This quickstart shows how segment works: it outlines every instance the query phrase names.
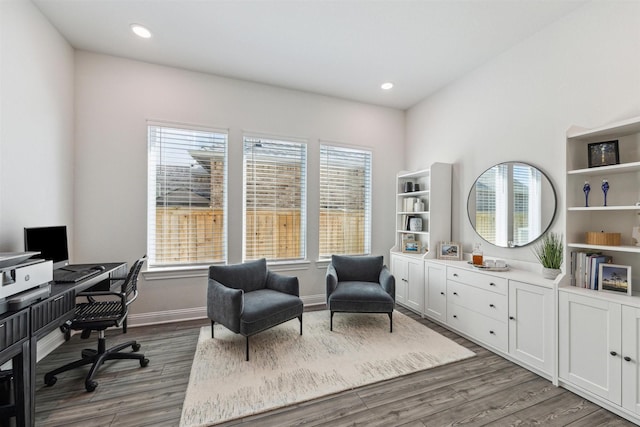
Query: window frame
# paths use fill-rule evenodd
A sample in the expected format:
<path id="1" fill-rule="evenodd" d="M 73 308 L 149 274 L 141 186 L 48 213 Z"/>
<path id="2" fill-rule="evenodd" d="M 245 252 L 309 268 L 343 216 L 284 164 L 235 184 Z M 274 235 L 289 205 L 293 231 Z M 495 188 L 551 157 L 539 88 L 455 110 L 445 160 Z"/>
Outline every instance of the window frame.
<path id="1" fill-rule="evenodd" d="M 186 272 L 203 268 L 213 264 L 227 264 L 229 254 L 228 218 L 229 162 L 229 130 L 225 129 L 199 125 L 160 121 L 147 120 L 147 207 L 146 220 L 147 232 L 146 247 L 149 258 L 147 270 Z M 152 132 L 153 128 L 190 132 L 197 134 L 210 134 L 212 145 L 221 144 L 222 148 L 221 158 L 223 163 L 222 174 L 218 176 L 222 181 L 221 198 L 221 205 L 211 206 L 212 197 L 211 192 L 209 210 L 217 209 L 221 211 L 222 219 L 222 224 L 218 226 L 220 232 L 215 234 L 221 241 L 219 248 L 220 257 L 209 260 L 182 261 L 172 262 L 158 262 L 157 257 L 158 237 L 156 233 L 157 216 L 157 172 L 155 168 L 159 165 L 167 165 L 167 162 L 157 161 L 152 150 L 161 150 L 152 146 Z M 190 151 L 185 139 L 184 147 L 178 148 L 181 150 Z M 213 255 L 217 252 L 213 244 L 209 249 Z M 211 175 L 209 171 L 209 186 L 213 185 Z M 162 141 L 155 141 L 156 145 Z M 189 186 L 190 191 L 194 188 Z M 196 163 L 198 159 L 193 159 Z"/>
<path id="2" fill-rule="evenodd" d="M 363 197 L 364 224 L 363 227 L 363 249 L 362 253 L 358 252 L 347 253 L 349 252 L 339 253 L 335 252 L 332 254 L 349 255 L 371 255 L 372 251 L 372 216 L 373 184 L 373 150 L 368 147 L 343 145 L 334 142 L 321 140 L 319 143 L 319 162 L 318 185 L 318 257 L 319 261 L 325 261 L 330 260 L 331 254 L 323 254 L 321 249 L 323 229 L 321 225 L 322 221 L 321 219 L 323 208 L 323 179 L 322 174 L 325 162 L 323 151 L 325 149 L 337 152 L 348 152 L 357 153 L 362 154 L 369 166 L 364 165 L 364 181 L 365 185 Z"/>

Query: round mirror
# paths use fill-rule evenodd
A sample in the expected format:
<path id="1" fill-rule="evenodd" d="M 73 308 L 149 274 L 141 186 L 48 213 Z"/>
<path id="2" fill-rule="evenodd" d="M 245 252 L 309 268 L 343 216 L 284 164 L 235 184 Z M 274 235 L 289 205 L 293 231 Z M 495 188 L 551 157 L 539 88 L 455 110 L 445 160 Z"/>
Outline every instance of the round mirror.
<path id="1" fill-rule="evenodd" d="M 505 162 L 491 167 L 478 177 L 470 191 L 467 206 L 470 222 L 475 231 L 486 241 L 500 247 L 517 247 L 526 245 L 536 240 L 550 227 L 556 213 L 556 196 L 554 188 L 547 176 L 534 166 L 520 162 Z"/>

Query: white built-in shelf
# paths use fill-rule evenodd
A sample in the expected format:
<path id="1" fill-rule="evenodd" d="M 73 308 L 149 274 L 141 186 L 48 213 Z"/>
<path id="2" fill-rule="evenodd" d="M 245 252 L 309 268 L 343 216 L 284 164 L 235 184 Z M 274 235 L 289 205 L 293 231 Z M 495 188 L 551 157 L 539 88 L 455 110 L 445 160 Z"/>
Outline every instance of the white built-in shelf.
<path id="1" fill-rule="evenodd" d="M 632 246 L 622 245 L 618 246 L 604 245 L 595 245 L 583 243 L 568 243 L 567 246 L 572 248 L 587 249 L 598 251 L 612 251 L 617 252 L 636 253 L 640 253 L 640 246 Z"/>
<path id="2" fill-rule="evenodd" d="M 640 171 L 640 162 L 630 162 L 621 164 L 589 168 L 583 169 L 571 170 L 567 172 L 568 175 L 597 176 L 606 174 L 608 175 L 621 173 L 638 172 Z"/>
<path id="3" fill-rule="evenodd" d="M 640 210 L 640 206 L 631 205 L 629 206 L 600 206 L 578 207 L 569 207 L 568 210 L 571 211 L 613 211 L 636 210 Z"/>
<path id="4" fill-rule="evenodd" d="M 612 139 L 623 136 L 635 134 L 640 132 L 640 117 L 635 117 L 607 125 L 601 126 L 596 128 L 586 129 L 575 126 L 567 132 L 567 138 L 579 140 L 586 139 L 603 139 L 612 138 Z"/>
<path id="5" fill-rule="evenodd" d="M 429 190 L 419 190 L 421 191 L 416 191 L 403 193 L 399 193 L 398 196 L 399 197 L 427 196 L 429 194 Z"/>
<path id="6" fill-rule="evenodd" d="M 397 230 L 398 233 L 407 234 L 416 234 L 423 235 L 427 235 L 430 233 L 427 231 L 417 231 L 401 230 Z"/>
<path id="7" fill-rule="evenodd" d="M 429 211 L 403 211 L 396 213 L 399 215 L 405 215 L 418 214 L 422 215 L 427 214 L 429 214 Z M 640 207 L 638 207 L 639 208 L 640 210 Z"/>
<path id="8" fill-rule="evenodd" d="M 409 179 L 416 178 L 427 177 L 431 174 L 429 169 L 422 169 L 424 170 L 419 170 L 415 171 L 400 173 L 397 176 L 397 178 L 402 179 Z"/>

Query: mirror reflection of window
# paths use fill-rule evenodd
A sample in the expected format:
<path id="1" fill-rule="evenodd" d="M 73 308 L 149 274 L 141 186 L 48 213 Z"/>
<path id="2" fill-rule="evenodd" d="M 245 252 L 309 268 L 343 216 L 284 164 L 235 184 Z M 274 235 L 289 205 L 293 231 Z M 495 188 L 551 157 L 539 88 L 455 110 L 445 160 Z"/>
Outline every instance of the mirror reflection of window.
<path id="1" fill-rule="evenodd" d="M 535 167 L 520 162 L 509 162 L 496 165 L 484 172 L 477 180 L 470 192 L 468 203 L 469 218 L 474 228 L 482 238 L 497 246 L 506 247 L 524 246 L 536 240 L 550 225 L 555 213 L 555 192 L 548 178 Z"/>

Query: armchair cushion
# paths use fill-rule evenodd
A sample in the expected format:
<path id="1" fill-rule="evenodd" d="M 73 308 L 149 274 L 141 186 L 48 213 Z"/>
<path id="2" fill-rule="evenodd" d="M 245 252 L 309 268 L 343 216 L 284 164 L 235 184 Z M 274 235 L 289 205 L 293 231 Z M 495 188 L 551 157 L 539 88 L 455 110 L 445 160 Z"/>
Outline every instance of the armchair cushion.
<path id="1" fill-rule="evenodd" d="M 350 256 L 332 255 L 332 259 L 331 263 L 337 274 L 338 282 L 353 281 L 378 282 L 380 273 L 383 266 L 383 256 Z"/>
<path id="2" fill-rule="evenodd" d="M 339 282 L 335 290 L 329 297 L 329 306 L 332 311 L 349 312 L 358 312 L 385 313 L 392 312 L 394 308 L 394 300 L 378 283 L 355 281 L 348 281 L 344 282 Z"/>
<path id="3" fill-rule="evenodd" d="M 213 279 L 227 287 L 244 290 L 245 292 L 249 292 L 265 288 L 267 276 L 267 266 L 265 258 L 254 261 L 246 262 L 242 264 L 219 266 L 214 265 L 209 267 L 209 278 Z"/>
<path id="4" fill-rule="evenodd" d="M 301 315 L 303 311 L 303 304 L 301 299 L 296 296 L 270 289 L 263 289 L 244 294 L 244 310 L 240 320 L 240 335 L 249 336 L 257 333 Z"/>

